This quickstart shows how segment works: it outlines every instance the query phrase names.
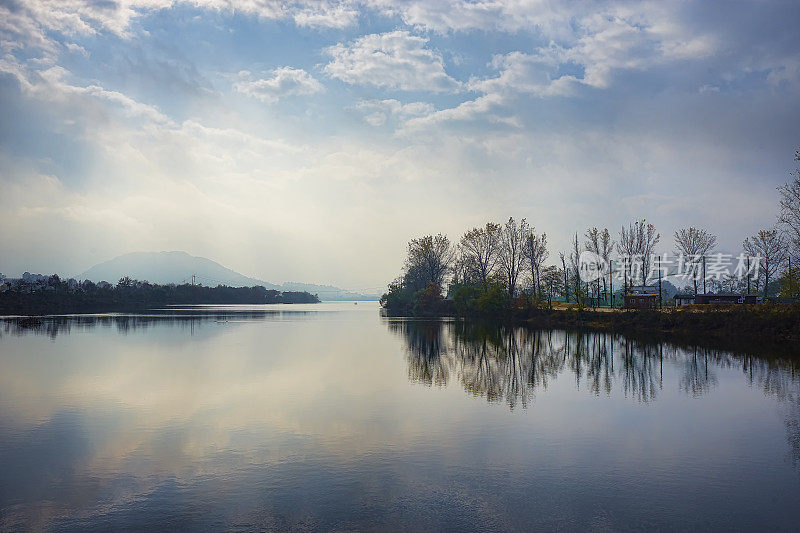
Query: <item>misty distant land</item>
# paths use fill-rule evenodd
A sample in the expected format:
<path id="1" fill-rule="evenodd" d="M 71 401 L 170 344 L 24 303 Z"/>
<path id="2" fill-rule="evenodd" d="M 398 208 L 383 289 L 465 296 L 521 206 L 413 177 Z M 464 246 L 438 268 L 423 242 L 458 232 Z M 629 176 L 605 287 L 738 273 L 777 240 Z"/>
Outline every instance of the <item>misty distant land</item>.
<path id="1" fill-rule="evenodd" d="M 112 283 L 124 277 L 160 284 L 173 284 L 190 283 L 194 274 L 196 283 L 212 287 L 219 285 L 226 285 L 232 287 L 247 287 L 258 286 L 281 291 L 302 291 L 317 295 L 321 301 L 379 300 L 380 295 L 359 293 L 328 285 L 294 282 L 285 282 L 279 285 L 243 275 L 208 258 L 191 255 L 183 251 L 163 251 L 161 252 L 135 252 L 122 255 L 94 266 L 74 277 L 80 280 L 90 280 L 94 282 L 106 281 Z"/>

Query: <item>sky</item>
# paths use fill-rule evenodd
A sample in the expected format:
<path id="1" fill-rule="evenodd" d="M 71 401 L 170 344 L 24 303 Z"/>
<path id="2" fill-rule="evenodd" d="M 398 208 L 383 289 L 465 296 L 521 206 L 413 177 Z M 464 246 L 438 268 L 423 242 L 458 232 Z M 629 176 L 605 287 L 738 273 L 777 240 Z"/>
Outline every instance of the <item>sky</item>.
<path id="1" fill-rule="evenodd" d="M 718 235 L 720 249 L 738 253 L 742 239 L 776 223 L 777 187 L 788 179 L 800 141 L 800 3 L 792 0 L 635 2 L 519 0 L 365 0 L 361 1 L 195 0 L 0 0 L 0 272 L 11 276 L 26 271 L 74 275 L 115 256 L 134 251 L 180 250 L 212 259 L 247 275 L 272 282 L 303 281 L 378 291 L 400 272 L 408 239 L 440 231 L 456 241 L 470 227 L 523 216 L 551 241 L 551 260 L 589 226 L 609 227 L 615 235 L 622 224 L 644 217 L 662 234 L 659 250 L 672 251 L 674 230 L 695 225 Z"/>

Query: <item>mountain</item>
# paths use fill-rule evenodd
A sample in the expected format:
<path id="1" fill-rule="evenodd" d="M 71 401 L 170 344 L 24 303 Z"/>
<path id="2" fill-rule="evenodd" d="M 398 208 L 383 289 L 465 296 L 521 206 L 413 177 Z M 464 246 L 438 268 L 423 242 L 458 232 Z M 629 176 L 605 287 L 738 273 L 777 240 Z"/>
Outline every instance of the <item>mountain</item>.
<path id="1" fill-rule="evenodd" d="M 106 281 L 113 283 L 126 276 L 134 279 L 143 280 L 161 284 L 191 282 L 194 273 L 196 283 L 211 286 L 221 284 L 231 286 L 251 286 L 260 285 L 266 288 L 287 291 L 305 291 L 318 295 L 321 300 L 335 301 L 340 300 L 378 300 L 378 295 L 366 295 L 345 290 L 331 286 L 291 282 L 279 285 L 248 277 L 207 258 L 194 256 L 182 251 L 171 251 L 167 252 L 138 252 L 126 254 L 96 265 L 75 277 L 79 279 L 88 279 L 95 282 Z"/>
<path id="2" fill-rule="evenodd" d="M 294 282 L 286 282 L 281 285 L 281 291 L 303 291 L 318 295 L 319 298 L 324 301 L 339 301 L 362 300 L 378 300 L 381 295 L 373 294 L 365 294 L 346 290 L 336 287 L 328 285 L 322 285 Z"/>
<path id="3" fill-rule="evenodd" d="M 232 286 L 247 286 L 262 285 L 270 289 L 278 289 L 276 285 L 245 276 L 206 258 L 193 256 L 181 251 L 172 251 L 168 252 L 138 252 L 126 254 L 94 266 L 79 275 L 77 279 L 89 279 L 96 282 L 103 281 L 114 283 L 125 276 L 158 284 L 191 282 L 193 273 L 196 277 L 196 283 L 211 286 L 222 284 Z"/>

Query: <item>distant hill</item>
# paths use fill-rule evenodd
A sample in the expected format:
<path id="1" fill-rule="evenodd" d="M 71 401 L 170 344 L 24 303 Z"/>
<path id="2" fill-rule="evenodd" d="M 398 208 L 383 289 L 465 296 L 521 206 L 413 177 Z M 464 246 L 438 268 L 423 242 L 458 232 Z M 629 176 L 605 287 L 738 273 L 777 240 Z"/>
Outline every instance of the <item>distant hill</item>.
<path id="1" fill-rule="evenodd" d="M 380 295 L 375 294 L 371 295 L 345 290 L 334 286 L 326 285 L 322 285 L 294 282 L 286 282 L 281 285 L 280 290 L 285 291 L 303 291 L 318 295 L 321 300 L 326 301 L 359 300 L 378 300 Z"/>
<path id="2" fill-rule="evenodd" d="M 121 278 L 127 276 L 132 278 L 161 284 L 191 282 L 192 273 L 196 275 L 196 282 L 204 285 L 215 286 L 219 284 L 234 286 L 250 286 L 261 285 L 271 289 L 280 289 L 276 285 L 242 275 L 209 259 L 190 255 L 181 251 L 171 251 L 169 252 L 138 252 L 126 254 L 94 266 L 77 276 L 80 279 L 89 279 L 96 282 L 103 281 L 115 283 Z"/>
<path id="3" fill-rule="evenodd" d="M 126 254 L 94 266 L 75 277 L 79 279 L 88 279 L 95 282 L 106 281 L 113 283 L 126 276 L 136 279 L 162 284 L 191 282 L 192 273 L 196 276 L 196 282 L 207 286 L 226 285 L 234 287 L 247 287 L 261 285 L 268 289 L 275 289 L 283 291 L 305 291 L 318 295 L 321 300 L 352 300 L 363 299 L 367 300 L 378 299 L 378 295 L 365 295 L 344 290 L 333 286 L 291 282 L 280 285 L 249 277 L 239 273 L 207 258 L 194 256 L 182 251 L 170 251 L 168 252 L 138 252 Z"/>

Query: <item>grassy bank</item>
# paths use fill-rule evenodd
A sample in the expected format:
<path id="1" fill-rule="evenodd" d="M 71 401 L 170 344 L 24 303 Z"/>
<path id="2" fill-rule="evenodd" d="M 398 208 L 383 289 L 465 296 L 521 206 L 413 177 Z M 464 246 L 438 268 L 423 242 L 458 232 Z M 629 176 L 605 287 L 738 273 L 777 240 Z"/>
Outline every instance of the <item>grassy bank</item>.
<path id="1" fill-rule="evenodd" d="M 539 310 L 521 311 L 517 318 L 522 319 L 533 327 L 584 328 L 624 332 L 654 333 L 684 338 L 734 339 L 738 341 L 771 342 L 800 342 L 800 305 L 768 304 L 717 306 L 713 305 L 689 306 L 659 310 L 608 310 L 600 311 L 568 309 L 564 310 Z"/>
<path id="2" fill-rule="evenodd" d="M 509 305 L 487 310 L 460 307 L 447 300 L 440 300 L 414 316 L 441 317 L 458 317 L 500 323 L 525 324 L 535 328 L 552 329 L 590 329 L 631 334 L 655 335 L 667 339 L 695 342 L 719 341 L 743 344 L 776 343 L 787 345 L 797 342 L 800 353 L 800 304 L 779 304 L 767 303 L 752 305 L 697 305 L 657 310 L 579 309 L 575 305 L 549 309 L 545 306 L 532 305 L 524 300 L 518 300 Z M 389 314 L 402 314 L 389 310 Z"/>

